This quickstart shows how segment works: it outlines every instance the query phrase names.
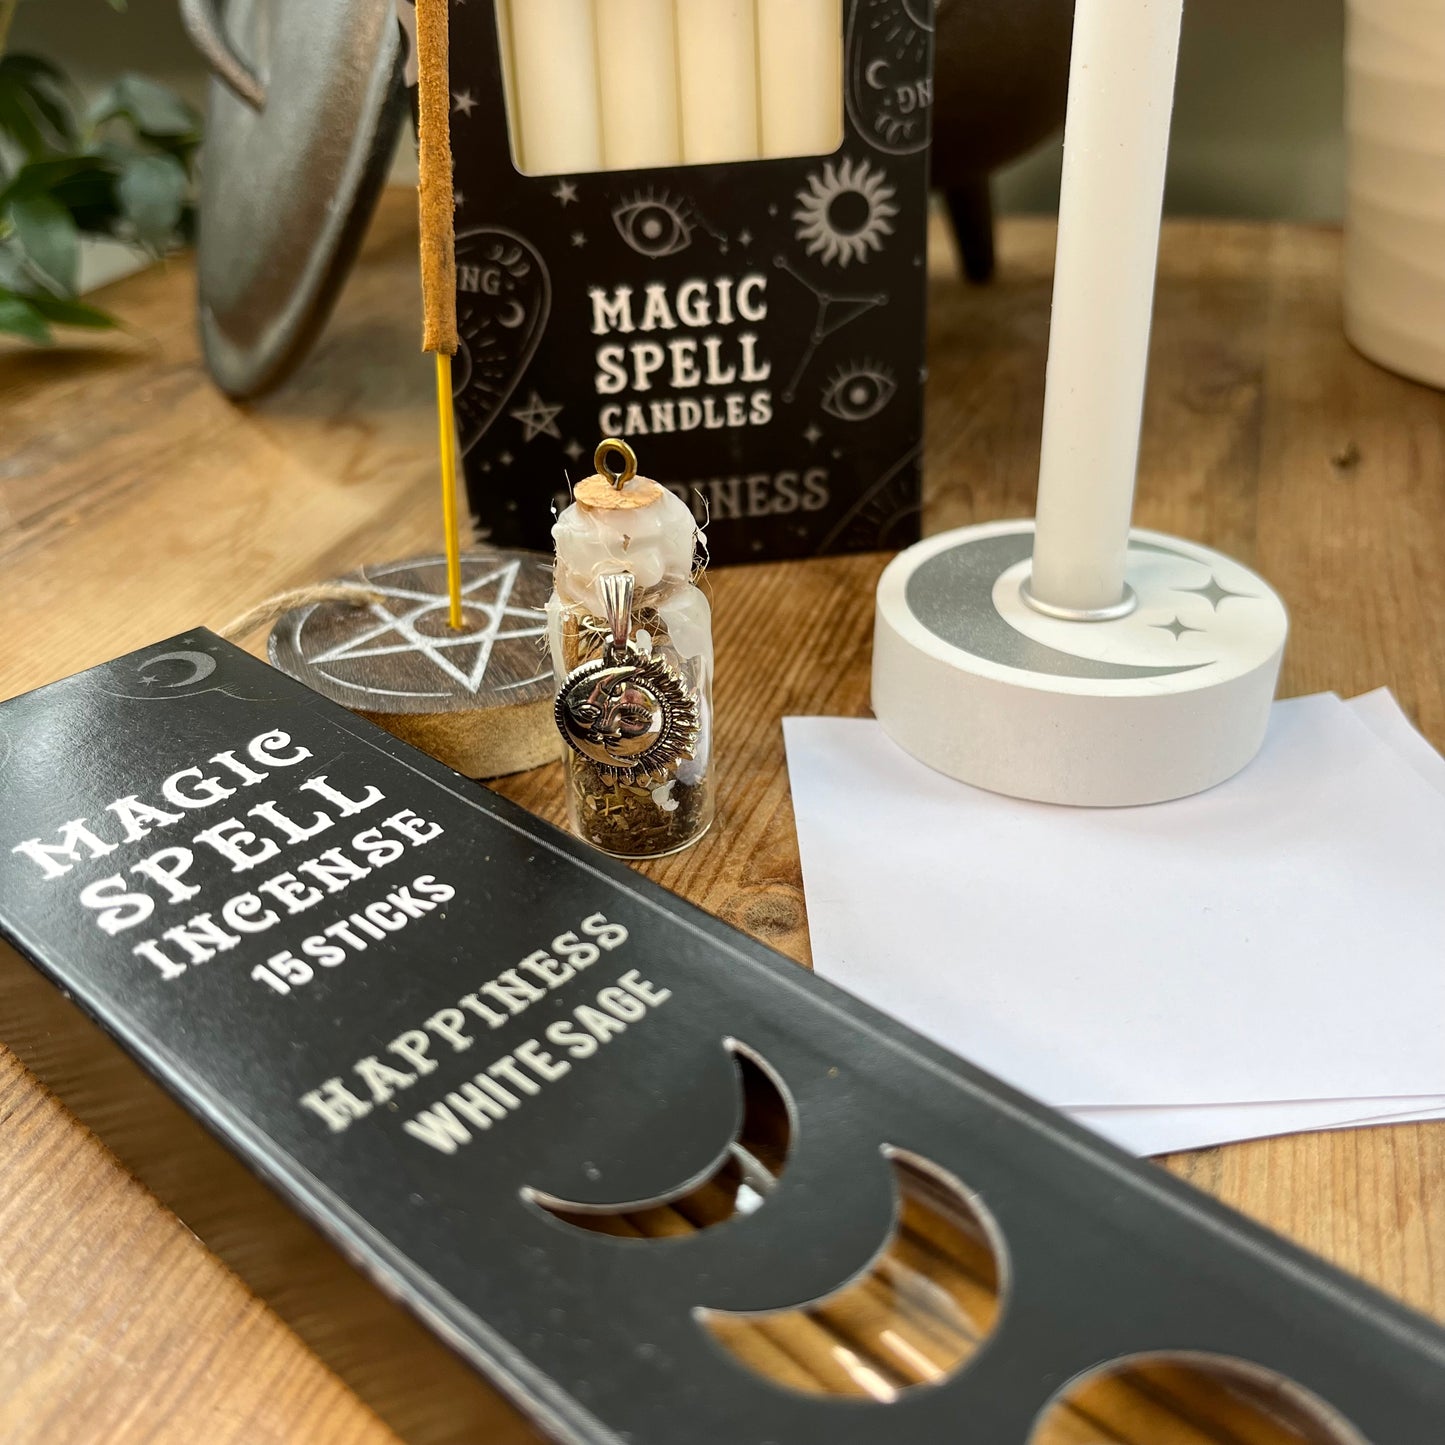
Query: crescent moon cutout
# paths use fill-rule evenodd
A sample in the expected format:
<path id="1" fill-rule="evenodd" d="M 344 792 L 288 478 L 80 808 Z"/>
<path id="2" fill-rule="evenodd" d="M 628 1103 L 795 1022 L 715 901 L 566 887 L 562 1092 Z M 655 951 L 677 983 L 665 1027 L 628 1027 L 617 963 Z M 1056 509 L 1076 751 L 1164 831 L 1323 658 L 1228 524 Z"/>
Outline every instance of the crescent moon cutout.
<path id="1" fill-rule="evenodd" d="M 535 1189 L 524 1190 L 525 1199 L 573 1227 L 619 1238 L 654 1240 L 696 1233 L 729 1221 L 734 1215 L 752 1213 L 763 1204 L 786 1166 L 794 1131 L 792 1107 L 781 1081 L 764 1061 L 733 1043 L 729 1051 L 735 1065 L 743 1104 L 741 1124 L 735 1137 L 724 1145 L 719 1161 L 700 1182 L 695 1178 L 665 1193 L 646 1200 L 602 1205 L 569 1202 Z"/>
<path id="2" fill-rule="evenodd" d="M 150 681 L 170 689 L 176 689 L 192 686 L 210 676 L 216 669 L 216 660 L 209 654 L 191 651 L 175 651 L 154 655 L 145 659 L 138 670 L 142 673 L 144 681 Z M 162 682 L 158 679 L 144 676 L 148 669 L 155 663 L 175 662 L 183 664 L 190 668 L 190 675 L 173 682 Z"/>
<path id="3" fill-rule="evenodd" d="M 1031 639 L 1010 626 L 998 612 L 993 600 L 993 588 L 1003 573 L 1032 556 L 1034 533 L 1030 530 L 969 540 L 939 553 L 920 564 L 907 583 L 905 595 L 908 608 L 925 628 L 943 641 L 968 654 L 999 665 L 1048 676 L 1110 680 L 1127 680 L 1180 675 L 1212 665 L 1207 662 L 1182 666 L 1148 667 L 1104 662 L 1071 654 Z M 1188 561 L 1196 560 L 1150 543 L 1136 542 L 1130 545 Z"/>
<path id="4" fill-rule="evenodd" d="M 981 1204 L 955 1177 L 919 1156 L 886 1149 L 895 1200 L 893 1232 L 868 1270 L 827 1295 L 785 1309 L 747 1313 L 710 1309 L 697 1311 L 702 1325 L 743 1367 L 799 1392 L 889 1403 L 910 1392 L 937 1387 L 958 1375 L 993 1331 L 1000 1313 L 1002 1237 Z M 757 1349 L 758 1336 L 782 1344 L 800 1339 L 812 1343 L 807 1374 L 781 1366 L 772 1352 Z M 836 1333 L 867 1342 L 863 1353 L 825 1348 Z M 927 1327 L 918 1322 L 918 1301 L 926 1301 Z"/>

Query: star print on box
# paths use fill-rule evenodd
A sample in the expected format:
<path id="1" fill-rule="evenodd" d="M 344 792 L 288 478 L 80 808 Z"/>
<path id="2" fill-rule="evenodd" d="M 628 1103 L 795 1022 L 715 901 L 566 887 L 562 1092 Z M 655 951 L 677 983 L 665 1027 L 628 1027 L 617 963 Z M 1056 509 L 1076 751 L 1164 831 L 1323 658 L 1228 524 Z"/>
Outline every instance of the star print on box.
<path id="1" fill-rule="evenodd" d="M 276 664 L 348 706 L 371 711 L 426 710 L 426 703 L 457 697 L 515 693 L 519 689 L 538 689 L 550 696 L 552 671 L 539 645 L 546 632 L 544 606 L 552 583 L 545 560 L 517 553 L 469 552 L 463 559 L 463 627 L 454 633 L 449 627 L 444 558 L 371 567 L 352 580 L 379 595 L 364 609 L 324 604 L 299 611 L 272 639 Z"/>
<path id="2" fill-rule="evenodd" d="M 508 414 L 523 425 L 525 442 L 530 442 L 540 435 L 546 435 L 560 441 L 562 436 L 556 420 L 564 408 L 560 405 L 547 405 L 537 391 L 533 389 L 525 406 L 513 410 Z"/>

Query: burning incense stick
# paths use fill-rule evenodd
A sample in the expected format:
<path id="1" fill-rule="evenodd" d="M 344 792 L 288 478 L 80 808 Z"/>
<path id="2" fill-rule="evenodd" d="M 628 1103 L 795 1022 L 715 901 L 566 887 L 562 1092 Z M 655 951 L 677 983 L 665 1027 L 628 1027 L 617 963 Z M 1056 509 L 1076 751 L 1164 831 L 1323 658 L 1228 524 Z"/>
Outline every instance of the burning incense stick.
<path id="1" fill-rule="evenodd" d="M 435 353 L 439 443 L 449 603 L 449 625 L 456 631 L 462 627 L 460 540 L 456 498 L 455 437 L 451 359 L 458 348 L 450 113 L 447 0 L 417 0 L 417 43 L 419 78 L 419 192 L 424 323 L 423 350 Z"/>

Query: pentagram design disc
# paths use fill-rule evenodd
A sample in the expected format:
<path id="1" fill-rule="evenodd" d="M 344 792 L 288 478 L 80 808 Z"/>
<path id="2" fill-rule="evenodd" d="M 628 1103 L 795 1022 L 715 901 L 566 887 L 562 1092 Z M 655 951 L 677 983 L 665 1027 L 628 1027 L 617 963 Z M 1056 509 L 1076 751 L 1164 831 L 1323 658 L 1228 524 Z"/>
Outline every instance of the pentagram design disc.
<path id="1" fill-rule="evenodd" d="M 582 664 L 572 671 L 557 694 L 554 712 L 559 731 L 567 745 L 616 778 L 666 775 L 678 762 L 691 757 L 698 741 L 699 718 L 697 702 L 673 668 L 662 657 L 645 655 L 630 642 L 623 655 L 609 654 Z"/>
<path id="2" fill-rule="evenodd" d="M 268 650 L 271 663 L 326 697 L 364 715 L 470 776 L 491 778 L 555 758 L 557 741 L 550 722 L 554 683 L 546 646 L 545 604 L 551 590 L 550 559 L 536 553 L 478 548 L 462 558 L 463 626 L 454 632 L 449 625 L 445 558 L 434 556 L 371 566 L 340 580 L 372 591 L 373 599 L 360 605 L 333 601 L 292 610 L 273 629 Z"/>

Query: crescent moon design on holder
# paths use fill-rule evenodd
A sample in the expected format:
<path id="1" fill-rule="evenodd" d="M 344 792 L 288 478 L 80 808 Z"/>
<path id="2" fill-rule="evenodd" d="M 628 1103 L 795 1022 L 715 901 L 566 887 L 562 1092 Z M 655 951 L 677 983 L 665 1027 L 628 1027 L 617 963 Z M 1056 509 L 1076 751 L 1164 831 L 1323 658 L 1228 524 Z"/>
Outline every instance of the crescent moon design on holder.
<path id="1" fill-rule="evenodd" d="M 217 663 L 212 655 L 194 651 L 174 651 L 153 655 L 145 659 L 137 670 L 145 683 L 172 689 L 177 689 L 191 686 L 209 677 L 216 669 Z M 148 671 L 155 663 L 175 662 L 184 664 L 191 669 L 190 675 L 173 682 L 164 682 L 159 678 L 150 676 Z"/>
<path id="2" fill-rule="evenodd" d="M 891 1174 L 895 1226 L 867 1269 L 826 1294 L 781 1309 L 742 1311 L 704 1307 L 694 1311 L 700 1323 L 743 1367 L 802 1393 L 890 1403 L 905 1395 L 939 1387 L 960 1373 L 993 1333 L 999 1321 L 1006 1256 L 1002 1235 L 980 1200 L 954 1175 L 919 1155 L 885 1146 L 883 1152 Z M 877 1322 L 861 1331 L 871 1346 L 863 1357 L 846 1348 L 825 1353 L 829 1368 L 810 1375 L 780 1374 L 771 1358 L 750 1345 L 749 1328 L 779 1341 L 820 1338 L 824 1346 L 840 1323 L 846 1337 L 860 1320 Z M 927 1327 L 910 1320 L 908 1302 L 926 1302 Z"/>
<path id="3" fill-rule="evenodd" d="M 1049 676 L 1109 680 L 1127 680 L 1180 675 L 1212 665 L 1209 661 L 1182 666 L 1147 667 L 1105 662 L 1068 653 L 1025 636 L 1003 620 L 993 600 L 993 588 L 1003 573 L 1032 556 L 1034 537 L 1032 530 L 965 541 L 924 561 L 908 580 L 905 593 L 908 608 L 921 625 L 941 640 L 972 656 L 1004 666 Z M 1130 546 L 1191 562 L 1197 559 L 1151 543 L 1132 541 Z"/>
<path id="4" fill-rule="evenodd" d="M 743 1045 L 730 1040 L 729 1053 L 734 1065 L 742 1108 L 738 1129 L 706 1172 L 661 1195 L 639 1201 L 599 1204 L 573 1203 L 533 1187 L 523 1190 L 526 1200 L 573 1227 L 595 1233 L 646 1240 L 675 1237 L 677 1216 L 687 1219 L 700 1232 L 761 1207 L 785 1169 L 790 1154 L 795 1125 L 793 1106 L 785 1087 L 769 1065 Z"/>

